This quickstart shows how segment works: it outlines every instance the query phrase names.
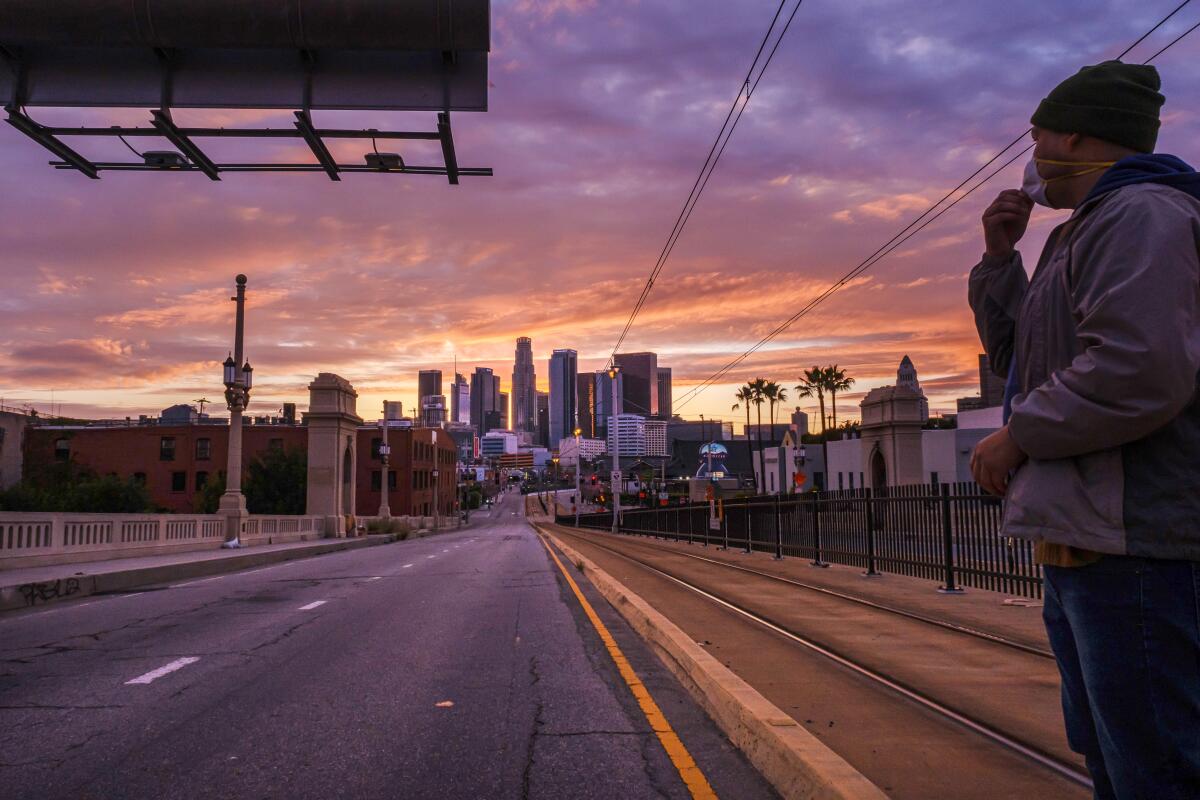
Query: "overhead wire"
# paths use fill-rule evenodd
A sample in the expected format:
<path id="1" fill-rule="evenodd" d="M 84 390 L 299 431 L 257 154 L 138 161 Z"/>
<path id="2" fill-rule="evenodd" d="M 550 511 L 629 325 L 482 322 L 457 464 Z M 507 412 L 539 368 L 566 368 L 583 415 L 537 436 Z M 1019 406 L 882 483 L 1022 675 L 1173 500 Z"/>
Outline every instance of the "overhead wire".
<path id="1" fill-rule="evenodd" d="M 801 309 L 775 328 L 755 344 L 700 383 L 693 387 L 676 401 L 674 407 L 681 408 L 751 355 L 780 334 L 826 299 L 916 235 L 1029 151 L 1034 145 L 1028 145 L 931 217 L 925 218 L 989 166 L 1001 158 L 1027 135 L 1031 129 L 1027 129 L 958 185 L 937 201 L 865 259 L 823 291 Z M 1184 0 L 1177 7 L 1122 52 L 1116 59 L 1122 58 L 1192 1 Z M 1149 64 L 1200 26 L 1198 22 L 1141 63 Z"/>
<path id="2" fill-rule="evenodd" d="M 685 227 L 729 141 L 750 99 L 766 71 L 803 0 L 798 0 L 794 6 L 761 68 L 758 64 L 785 7 L 788 0 L 781 0 L 767 30 L 759 44 L 753 60 L 713 143 L 644 286 L 613 348 L 609 363 L 611 364 L 643 306 Z"/>

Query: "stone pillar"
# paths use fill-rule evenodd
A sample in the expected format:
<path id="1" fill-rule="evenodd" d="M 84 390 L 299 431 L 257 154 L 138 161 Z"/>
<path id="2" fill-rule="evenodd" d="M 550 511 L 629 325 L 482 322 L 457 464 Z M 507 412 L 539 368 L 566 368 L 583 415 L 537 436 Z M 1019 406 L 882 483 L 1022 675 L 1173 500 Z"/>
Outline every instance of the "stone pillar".
<path id="1" fill-rule="evenodd" d="M 872 389 L 861 403 L 861 444 L 865 476 L 874 490 L 882 489 L 878 475 L 884 475 L 885 486 L 892 486 L 924 483 L 922 443 L 922 429 L 928 417 L 923 393 L 901 386 Z M 882 459 L 882 469 L 876 469 L 878 459 Z"/>
<path id="2" fill-rule="evenodd" d="M 355 476 L 357 428 L 363 421 L 356 413 L 356 392 L 348 381 L 332 373 L 320 373 L 309 386 L 310 401 L 305 420 L 308 430 L 308 454 L 306 514 L 322 516 L 325 521 L 324 532 L 327 537 L 345 537 L 345 517 L 355 513 Z"/>

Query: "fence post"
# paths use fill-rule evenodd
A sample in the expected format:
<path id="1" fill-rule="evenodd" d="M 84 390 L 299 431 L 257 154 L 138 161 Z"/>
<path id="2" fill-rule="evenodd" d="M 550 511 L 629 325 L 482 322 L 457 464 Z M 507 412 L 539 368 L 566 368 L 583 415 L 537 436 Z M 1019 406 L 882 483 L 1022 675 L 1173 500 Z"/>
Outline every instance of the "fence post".
<path id="1" fill-rule="evenodd" d="M 950 497 L 950 487 L 948 483 L 942 483 L 940 487 L 940 497 L 942 524 L 945 583 L 937 589 L 939 593 L 964 593 L 964 590 L 956 585 L 954 572 L 952 531 Z"/>
<path id="2" fill-rule="evenodd" d="M 777 493 L 774 498 L 773 508 L 775 527 L 775 551 L 774 560 L 782 560 L 783 556 L 782 547 L 782 537 L 780 507 L 780 498 Z"/>
<path id="3" fill-rule="evenodd" d="M 814 491 L 811 494 L 813 500 L 812 505 L 812 520 L 814 543 L 814 559 L 811 563 L 812 566 L 824 568 L 829 567 L 829 564 L 821 559 L 820 527 L 819 520 L 819 493 Z"/>
<path id="4" fill-rule="evenodd" d="M 721 524 L 723 535 L 723 546 L 720 548 L 727 551 L 729 546 L 728 515 L 724 514 L 724 509 L 722 508 Z"/>
<path id="5" fill-rule="evenodd" d="M 867 533 L 867 570 L 862 574 L 867 577 L 878 577 L 882 574 L 876 570 L 875 558 L 876 554 L 874 505 L 875 507 L 874 490 L 868 487 L 864 492 L 866 503 Z"/>
<path id="6" fill-rule="evenodd" d="M 746 520 L 745 543 L 745 553 L 749 555 L 752 551 L 752 534 L 753 530 L 752 517 L 752 505 L 750 501 L 746 502 Z"/>

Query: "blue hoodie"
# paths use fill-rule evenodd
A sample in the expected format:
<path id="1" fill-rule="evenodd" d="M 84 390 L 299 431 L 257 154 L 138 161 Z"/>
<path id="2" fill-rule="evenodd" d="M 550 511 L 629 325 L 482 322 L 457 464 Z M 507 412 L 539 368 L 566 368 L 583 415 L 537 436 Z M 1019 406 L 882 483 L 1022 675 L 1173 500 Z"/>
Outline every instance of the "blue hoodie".
<path id="1" fill-rule="evenodd" d="M 1105 193 L 1127 186 L 1142 183 L 1158 183 L 1178 189 L 1200 200 L 1200 174 L 1188 164 L 1176 156 L 1167 154 L 1138 154 L 1118 161 L 1104 173 L 1084 199 L 1083 204 Z M 1021 390 L 1018 384 L 1016 358 L 1014 353 L 1006 382 L 1003 405 L 1003 419 L 1006 424 L 1011 414 L 1011 401 Z"/>

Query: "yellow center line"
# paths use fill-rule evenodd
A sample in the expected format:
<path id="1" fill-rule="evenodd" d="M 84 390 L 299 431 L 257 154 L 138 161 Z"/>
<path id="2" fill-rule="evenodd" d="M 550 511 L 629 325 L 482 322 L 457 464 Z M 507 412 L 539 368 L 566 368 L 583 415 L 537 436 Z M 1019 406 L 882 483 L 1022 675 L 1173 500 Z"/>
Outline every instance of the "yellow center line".
<path id="1" fill-rule="evenodd" d="M 674 731 L 658 706 L 627 660 L 610 633 L 544 536 L 539 534 L 539 538 L 564 576 L 587 616 L 597 631 L 609 654 L 670 759 L 678 771 L 693 798 L 717 800 L 716 794 L 678 736 Z"/>

